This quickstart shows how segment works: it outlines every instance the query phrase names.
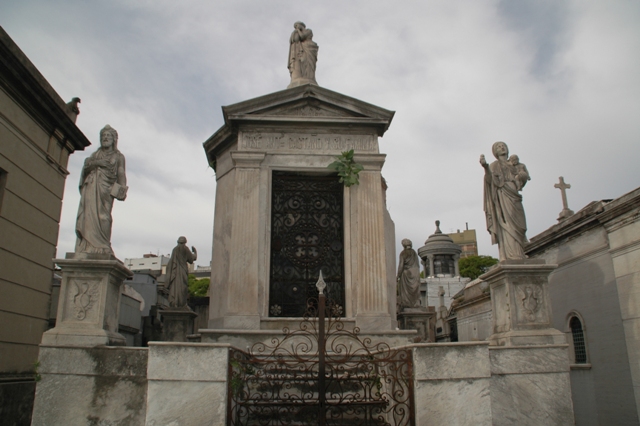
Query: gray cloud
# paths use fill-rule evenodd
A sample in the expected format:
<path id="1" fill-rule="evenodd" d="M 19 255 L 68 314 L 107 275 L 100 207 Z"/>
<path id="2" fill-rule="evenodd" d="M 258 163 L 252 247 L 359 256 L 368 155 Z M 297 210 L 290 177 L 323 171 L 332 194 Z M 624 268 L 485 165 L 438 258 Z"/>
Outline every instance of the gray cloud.
<path id="1" fill-rule="evenodd" d="M 572 186 L 568 194 L 570 207 L 576 211 L 594 199 L 617 197 L 638 186 L 637 163 L 640 153 L 640 56 L 640 3 L 620 1 L 601 3 L 576 1 L 514 2 L 489 1 L 433 2 L 408 1 L 394 5 L 379 1 L 301 3 L 284 1 L 100 2 L 26 0 L 0 4 L 0 23 L 65 100 L 78 95 L 82 100 L 78 125 L 94 144 L 100 128 L 108 122 L 120 132 L 120 149 L 126 155 L 130 192 L 127 201 L 114 205 L 114 249 L 120 258 L 139 256 L 146 252 L 168 253 L 182 234 L 200 250 L 199 263 L 205 265 L 210 257 L 215 197 L 215 174 L 207 166 L 201 143 L 223 124 L 220 107 L 283 89 L 289 82 L 286 68 L 287 42 L 294 21 L 302 20 L 311 28 L 320 47 L 317 78 L 322 86 L 397 112 L 390 129 L 380 141 L 381 151 L 388 154 L 383 173 L 389 184 L 387 200 L 399 239 L 410 237 L 418 247 L 434 230 L 434 220 L 441 219 L 444 232 L 464 228 L 466 222 L 478 232 L 481 253 L 497 255 L 486 234 L 482 204 L 482 170 L 477 161 L 481 153 L 489 155 L 492 142 L 503 139 L 528 167 L 533 177 L 523 192 L 530 237 L 553 225 L 562 207 L 559 192 L 552 186 L 562 174 Z M 59 254 L 73 249 L 78 177 L 82 163 L 95 147 L 71 156 L 58 247 Z"/>

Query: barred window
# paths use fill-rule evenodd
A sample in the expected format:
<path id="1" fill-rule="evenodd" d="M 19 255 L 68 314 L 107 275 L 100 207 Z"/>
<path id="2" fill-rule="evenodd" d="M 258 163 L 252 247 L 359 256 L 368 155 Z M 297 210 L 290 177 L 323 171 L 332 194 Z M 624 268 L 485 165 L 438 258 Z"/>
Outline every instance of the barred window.
<path id="1" fill-rule="evenodd" d="M 587 357 L 585 341 L 582 323 L 577 316 L 573 316 L 570 320 L 570 327 L 573 339 L 573 343 L 575 359 L 575 364 L 583 364 L 587 363 Z"/>

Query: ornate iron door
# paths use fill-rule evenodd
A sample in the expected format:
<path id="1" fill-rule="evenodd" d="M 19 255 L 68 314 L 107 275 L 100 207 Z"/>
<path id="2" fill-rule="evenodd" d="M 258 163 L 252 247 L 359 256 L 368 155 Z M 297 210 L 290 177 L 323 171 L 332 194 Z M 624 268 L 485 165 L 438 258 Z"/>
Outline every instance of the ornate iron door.
<path id="1" fill-rule="evenodd" d="M 326 293 L 340 308 L 344 308 L 344 261 L 343 238 L 343 186 L 339 181 L 337 176 L 315 176 L 296 173 L 274 171 L 272 187 L 271 252 L 269 315 L 273 317 L 303 317 L 307 309 L 307 302 L 310 298 L 317 299 L 318 293 L 315 284 L 321 268 L 328 287 Z"/>

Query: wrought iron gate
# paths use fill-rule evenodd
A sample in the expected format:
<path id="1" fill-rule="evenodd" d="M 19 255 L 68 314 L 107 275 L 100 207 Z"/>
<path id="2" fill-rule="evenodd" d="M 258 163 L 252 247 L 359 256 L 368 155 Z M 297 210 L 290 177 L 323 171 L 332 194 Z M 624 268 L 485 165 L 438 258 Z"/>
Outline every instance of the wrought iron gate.
<path id="1" fill-rule="evenodd" d="M 338 319 L 341 315 L 337 305 L 331 301 L 327 303 L 321 287 L 318 299 L 308 302 L 308 311 L 298 330 L 284 329 L 285 337 L 281 340 L 273 339 L 271 344 L 257 343 L 247 352 L 236 350 L 230 351 L 227 425 L 374 425 L 415 426 L 412 360 L 411 349 L 393 349 L 386 343 L 373 344 L 369 338 L 360 339 L 357 328 L 351 332 L 344 330 L 344 324 Z M 322 275 L 317 284 L 322 287 Z"/>
<path id="2" fill-rule="evenodd" d="M 343 227 L 343 187 L 337 176 L 314 176 L 295 173 L 274 171 L 272 182 L 271 256 L 269 302 L 269 315 L 273 317 L 303 317 L 307 308 L 307 301 L 311 298 L 317 300 L 317 292 L 315 284 L 321 265 L 328 285 L 326 293 L 338 306 L 344 306 L 344 272 Z"/>

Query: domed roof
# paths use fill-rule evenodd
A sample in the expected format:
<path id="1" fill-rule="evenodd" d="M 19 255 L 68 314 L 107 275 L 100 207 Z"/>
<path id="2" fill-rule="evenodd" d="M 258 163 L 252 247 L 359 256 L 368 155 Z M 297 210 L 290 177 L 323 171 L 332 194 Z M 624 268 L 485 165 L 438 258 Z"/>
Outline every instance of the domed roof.
<path id="1" fill-rule="evenodd" d="M 439 227 L 440 223 L 439 219 L 435 222 L 436 226 L 436 231 L 425 241 L 425 245 L 418 249 L 418 253 L 421 258 L 425 258 L 429 254 L 435 254 L 433 255 L 444 254 L 452 255 L 459 254 L 462 252 L 460 245 L 454 243 L 452 239 L 447 234 L 443 234 Z"/>

